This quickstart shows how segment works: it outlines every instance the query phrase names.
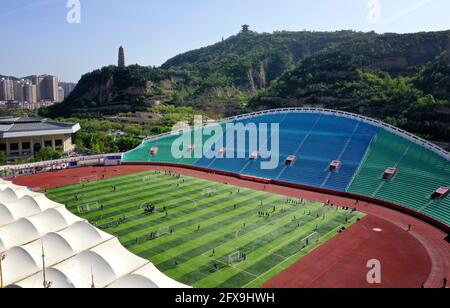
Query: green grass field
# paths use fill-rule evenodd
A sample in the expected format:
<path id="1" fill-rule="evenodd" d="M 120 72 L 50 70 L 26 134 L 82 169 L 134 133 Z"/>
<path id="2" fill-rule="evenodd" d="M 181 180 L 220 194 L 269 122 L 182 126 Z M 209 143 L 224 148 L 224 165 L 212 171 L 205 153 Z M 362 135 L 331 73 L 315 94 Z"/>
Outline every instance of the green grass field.
<path id="1" fill-rule="evenodd" d="M 136 254 L 153 262 L 161 271 L 180 282 L 196 287 L 258 287 L 320 245 L 335 236 L 340 228 L 349 226 L 357 221 L 363 214 L 325 206 L 320 203 L 305 202 L 301 204 L 287 203 L 287 197 L 184 176 L 173 176 L 153 171 L 101 180 L 82 185 L 78 184 L 47 191 L 47 196 L 54 201 L 65 204 L 70 211 L 86 219 L 106 232 L 117 236 L 127 249 Z M 229 255 L 238 251 L 246 255 L 245 260 L 237 260 L 230 264 Z M 156 206 L 156 213 L 144 215 L 144 205 L 149 203 Z M 86 213 L 84 205 L 90 202 L 94 211 Z M 162 233 L 152 240 L 150 234 L 155 232 Z M 269 213 L 270 217 L 258 215 L 260 212 Z M 96 210 L 95 202 L 100 208 Z M 163 211 L 165 206 L 167 213 Z"/>

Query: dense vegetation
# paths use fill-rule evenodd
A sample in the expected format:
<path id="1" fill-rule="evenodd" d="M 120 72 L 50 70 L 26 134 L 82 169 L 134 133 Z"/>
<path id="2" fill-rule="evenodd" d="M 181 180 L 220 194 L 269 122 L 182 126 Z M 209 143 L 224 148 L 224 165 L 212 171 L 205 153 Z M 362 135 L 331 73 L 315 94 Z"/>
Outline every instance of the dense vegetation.
<path id="1" fill-rule="evenodd" d="M 133 65 L 126 68 L 120 69 L 114 66 L 109 66 L 84 75 L 70 96 L 65 100 L 63 104 L 58 104 L 41 111 L 41 115 L 52 117 L 66 116 L 79 117 L 100 117 L 106 114 L 115 114 L 121 112 L 126 112 L 145 111 L 150 105 L 144 101 L 148 98 L 157 97 L 165 101 L 172 101 L 172 95 L 176 97 L 182 96 L 190 84 L 194 82 L 188 73 L 179 73 L 172 70 L 165 70 L 158 68 Z"/>
<path id="2" fill-rule="evenodd" d="M 39 114 L 37 113 L 39 112 L 30 110 L 22 109 L 0 109 L 0 117 L 35 117 Z"/>
<path id="3" fill-rule="evenodd" d="M 130 150 L 140 144 L 141 140 L 138 136 L 144 135 L 148 132 L 144 132 L 138 125 L 124 125 L 105 120 L 93 119 L 65 118 L 60 118 L 59 121 L 80 123 L 82 129 L 75 134 L 73 142 L 76 146 L 77 153 L 84 154 L 91 154 L 114 153 Z M 115 138 L 112 133 L 119 131 L 126 133 L 123 137 Z"/>
<path id="4" fill-rule="evenodd" d="M 77 153 L 84 154 L 116 153 L 129 151 L 139 145 L 144 137 L 151 135 L 164 133 L 170 131 L 173 125 L 180 121 L 185 121 L 191 123 L 194 114 L 199 114 L 194 109 L 187 107 L 179 107 L 160 105 L 149 108 L 149 111 L 160 115 L 160 119 L 151 129 L 147 130 L 136 124 L 124 124 L 102 119 L 86 118 L 58 118 L 57 121 L 80 123 L 82 129 L 75 134 L 74 142 L 76 146 Z M 120 132 L 120 137 L 115 134 Z"/>
<path id="5" fill-rule="evenodd" d="M 213 117 L 228 116 L 258 109 L 294 106 L 319 106 L 355 112 L 383 120 L 430 139 L 445 141 L 450 141 L 449 123 L 450 115 L 450 66 L 449 61 L 450 31 L 409 34 L 379 34 L 342 31 L 329 33 L 319 32 L 276 32 L 272 34 L 240 33 L 214 45 L 180 55 L 169 60 L 160 68 L 133 66 L 122 69 L 112 66 L 86 74 L 70 97 L 62 104 L 47 110 L 44 115 L 55 117 L 59 116 L 98 117 L 107 114 L 148 110 L 156 101 L 173 106 L 191 106 Z M 158 126 L 152 132 L 165 131 Z"/>
<path id="6" fill-rule="evenodd" d="M 142 111 L 149 107 L 153 98 L 178 106 L 190 106 L 209 111 L 209 114 L 229 115 L 244 112 L 243 108 L 250 97 L 266 87 L 286 70 L 295 66 L 301 60 L 330 45 L 356 37 L 371 36 L 376 34 L 367 34 L 350 31 L 338 32 L 277 32 L 273 34 L 241 33 L 209 47 L 182 54 L 166 62 L 161 68 L 145 67 L 134 65 L 123 69 L 113 66 L 105 67 L 83 76 L 74 91 L 63 104 L 48 109 L 44 114 L 51 117 L 64 116 L 73 116 L 82 117 L 127 112 Z"/>
<path id="7" fill-rule="evenodd" d="M 57 118 L 56 121 L 74 123 L 79 123 L 82 129 L 75 134 L 73 142 L 76 146 L 76 153 L 83 155 L 126 152 L 138 146 L 146 136 L 169 132 L 176 123 L 183 121 L 193 125 L 193 116 L 203 113 L 190 107 L 177 107 L 170 105 L 157 105 L 148 109 L 148 112 L 159 115 L 158 119 L 150 129 L 146 129 L 139 125 L 135 124 L 125 124 L 109 120 L 97 118 L 90 118 L 86 117 L 82 118 L 73 117 L 67 118 Z M 32 157 L 25 160 L 10 161 L 9 163 L 16 164 L 26 163 L 56 159 L 63 157 L 63 153 L 49 148 L 43 148 Z M 3 116 L 15 116 L 19 117 L 36 116 L 34 112 L 28 112 L 17 110 L 4 112 Z M 6 164 L 7 160 L 6 153 L 0 151 L 0 165 Z"/>
<path id="8" fill-rule="evenodd" d="M 332 44 L 345 41 L 353 38 L 373 35 L 347 31 L 338 32 L 276 32 L 272 34 L 264 33 L 260 34 L 255 32 L 243 33 L 233 36 L 228 39 L 208 47 L 182 54 L 167 61 L 162 67 L 166 69 L 177 69 L 191 72 L 201 78 L 202 82 L 198 91 L 202 93 L 212 88 L 222 88 L 227 87 L 236 88 L 249 92 L 266 87 L 286 70 L 295 66 L 299 61 Z"/>
<path id="9" fill-rule="evenodd" d="M 260 109 L 299 106 L 317 106 L 354 112 L 380 119 L 430 139 L 450 141 L 450 92 L 448 50 L 450 43 L 450 32 L 401 35 L 389 34 L 371 38 L 357 39 L 332 46 L 304 60 L 296 68 L 286 72 L 267 89 L 251 100 L 250 107 Z"/>

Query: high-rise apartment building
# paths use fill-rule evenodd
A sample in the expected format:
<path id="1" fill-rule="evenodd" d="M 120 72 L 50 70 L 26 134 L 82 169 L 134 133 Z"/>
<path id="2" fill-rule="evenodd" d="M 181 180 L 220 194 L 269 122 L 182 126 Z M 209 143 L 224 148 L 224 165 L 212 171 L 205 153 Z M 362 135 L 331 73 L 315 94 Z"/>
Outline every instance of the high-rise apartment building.
<path id="1" fill-rule="evenodd" d="M 18 106 L 17 108 L 22 108 L 19 106 L 24 106 L 23 103 L 28 103 L 28 106 L 34 106 L 57 103 L 64 101 L 66 92 L 64 87 L 59 85 L 58 78 L 57 76 L 45 75 L 37 75 L 25 80 L 21 80 L 5 78 L 0 79 L 0 101 L 6 101 L 11 107 Z M 71 92 L 76 84 L 66 83 L 66 88 Z"/>
<path id="2" fill-rule="evenodd" d="M 37 103 L 37 93 L 36 86 L 29 82 L 28 82 L 23 85 L 23 101 L 25 101 L 29 103 Z"/>
<path id="3" fill-rule="evenodd" d="M 45 81 L 45 96 L 41 99 L 56 102 L 59 100 L 58 91 L 58 86 L 59 88 L 58 82 L 58 78 L 55 76 L 46 76 Z"/>
<path id="4" fill-rule="evenodd" d="M 0 80 L 0 101 L 13 101 L 14 99 L 14 84 L 13 80 L 3 78 L 3 79 Z"/>
<path id="5" fill-rule="evenodd" d="M 14 95 L 14 100 L 19 102 L 24 101 L 24 94 L 23 90 L 24 80 L 16 81 L 17 80 L 13 81 Z"/>
<path id="6" fill-rule="evenodd" d="M 51 101 L 55 102 L 58 101 L 58 80 L 57 76 L 45 75 L 39 76 L 32 76 L 32 83 L 36 86 L 37 96 L 37 101 Z"/>
<path id="7" fill-rule="evenodd" d="M 57 102 L 60 103 L 64 101 L 65 97 L 65 92 L 63 87 L 59 86 L 58 89 L 58 97 Z"/>
<path id="8" fill-rule="evenodd" d="M 32 84 L 36 86 L 36 90 L 37 100 L 40 101 L 41 99 L 41 84 L 43 81 L 43 76 L 32 76 L 32 80 L 31 78 Z"/>

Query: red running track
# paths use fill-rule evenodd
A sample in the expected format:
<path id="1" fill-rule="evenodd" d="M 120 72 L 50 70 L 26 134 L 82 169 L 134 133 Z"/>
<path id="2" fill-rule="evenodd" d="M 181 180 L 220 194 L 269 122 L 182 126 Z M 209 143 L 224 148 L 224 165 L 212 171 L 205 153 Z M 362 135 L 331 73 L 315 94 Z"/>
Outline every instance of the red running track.
<path id="1" fill-rule="evenodd" d="M 331 288 L 335 287 L 346 288 L 384 287 L 394 288 L 398 287 L 411 288 L 419 288 L 422 282 L 426 281 L 431 269 L 431 259 L 426 250 L 414 237 L 395 225 L 377 217 L 369 215 L 359 223 L 344 233 L 320 247 L 285 271 L 265 284 L 264 287 L 298 287 Z M 381 261 L 380 273 L 381 285 L 369 285 L 366 278 L 368 272 L 367 263 L 373 259 Z M 373 231 L 375 228 L 378 232 Z"/>
<path id="2" fill-rule="evenodd" d="M 145 166 L 115 166 L 113 167 L 87 167 L 48 172 L 25 176 L 18 177 L 13 179 L 13 183 L 19 185 L 28 187 L 37 190 L 42 190 L 66 186 L 79 183 L 82 178 L 90 177 L 99 179 L 125 175 L 152 169 Z"/>
<path id="3" fill-rule="evenodd" d="M 448 234 L 420 220 L 402 213 L 374 204 L 363 203 L 355 204 L 355 200 L 325 194 L 273 185 L 266 185 L 235 178 L 182 168 L 150 166 L 119 166 L 117 167 L 91 167 L 67 170 L 20 177 L 13 180 L 15 184 L 33 188 L 46 189 L 79 183 L 81 177 L 92 176 L 108 178 L 148 170 L 168 170 L 181 174 L 239 186 L 281 194 L 292 197 L 324 202 L 329 199 L 334 205 L 355 207 L 360 211 L 366 213 L 367 217 L 344 232 L 318 248 L 266 283 L 263 287 L 288 288 L 321 288 L 325 287 L 368 288 L 420 288 L 424 282 L 427 288 L 442 288 L 443 279 L 450 276 L 450 244 L 445 240 Z M 375 285 L 369 284 L 366 279 L 368 271 L 367 262 L 375 258 L 381 262 L 381 284 Z M 412 230 L 407 232 L 408 225 L 412 225 Z"/>

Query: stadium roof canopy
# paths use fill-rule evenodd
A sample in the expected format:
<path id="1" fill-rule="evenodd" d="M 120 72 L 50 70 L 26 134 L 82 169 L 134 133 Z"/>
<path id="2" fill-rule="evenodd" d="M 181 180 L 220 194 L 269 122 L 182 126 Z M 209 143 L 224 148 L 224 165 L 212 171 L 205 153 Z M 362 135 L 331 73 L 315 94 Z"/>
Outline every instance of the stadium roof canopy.
<path id="1" fill-rule="evenodd" d="M 51 288 L 182 288 L 186 286 L 175 281 L 161 273 L 152 263 L 131 253 L 122 246 L 118 239 L 94 227 L 84 220 L 72 214 L 61 204 L 56 203 L 48 199 L 42 194 L 33 192 L 25 188 L 0 179 L 0 254 L 7 256 L 2 262 L 3 278 L 4 286 L 27 288 L 42 288 L 44 280 L 43 261 L 45 261 L 45 268 L 46 280 L 51 283 Z M 41 257 L 44 249 L 45 258 Z"/>
<path id="2" fill-rule="evenodd" d="M 0 138 L 14 138 L 36 136 L 42 136 L 60 134 L 72 134 L 80 130 L 80 125 L 75 123 L 65 123 L 50 121 L 44 118 L 8 118 L 4 119 L 0 119 Z"/>

